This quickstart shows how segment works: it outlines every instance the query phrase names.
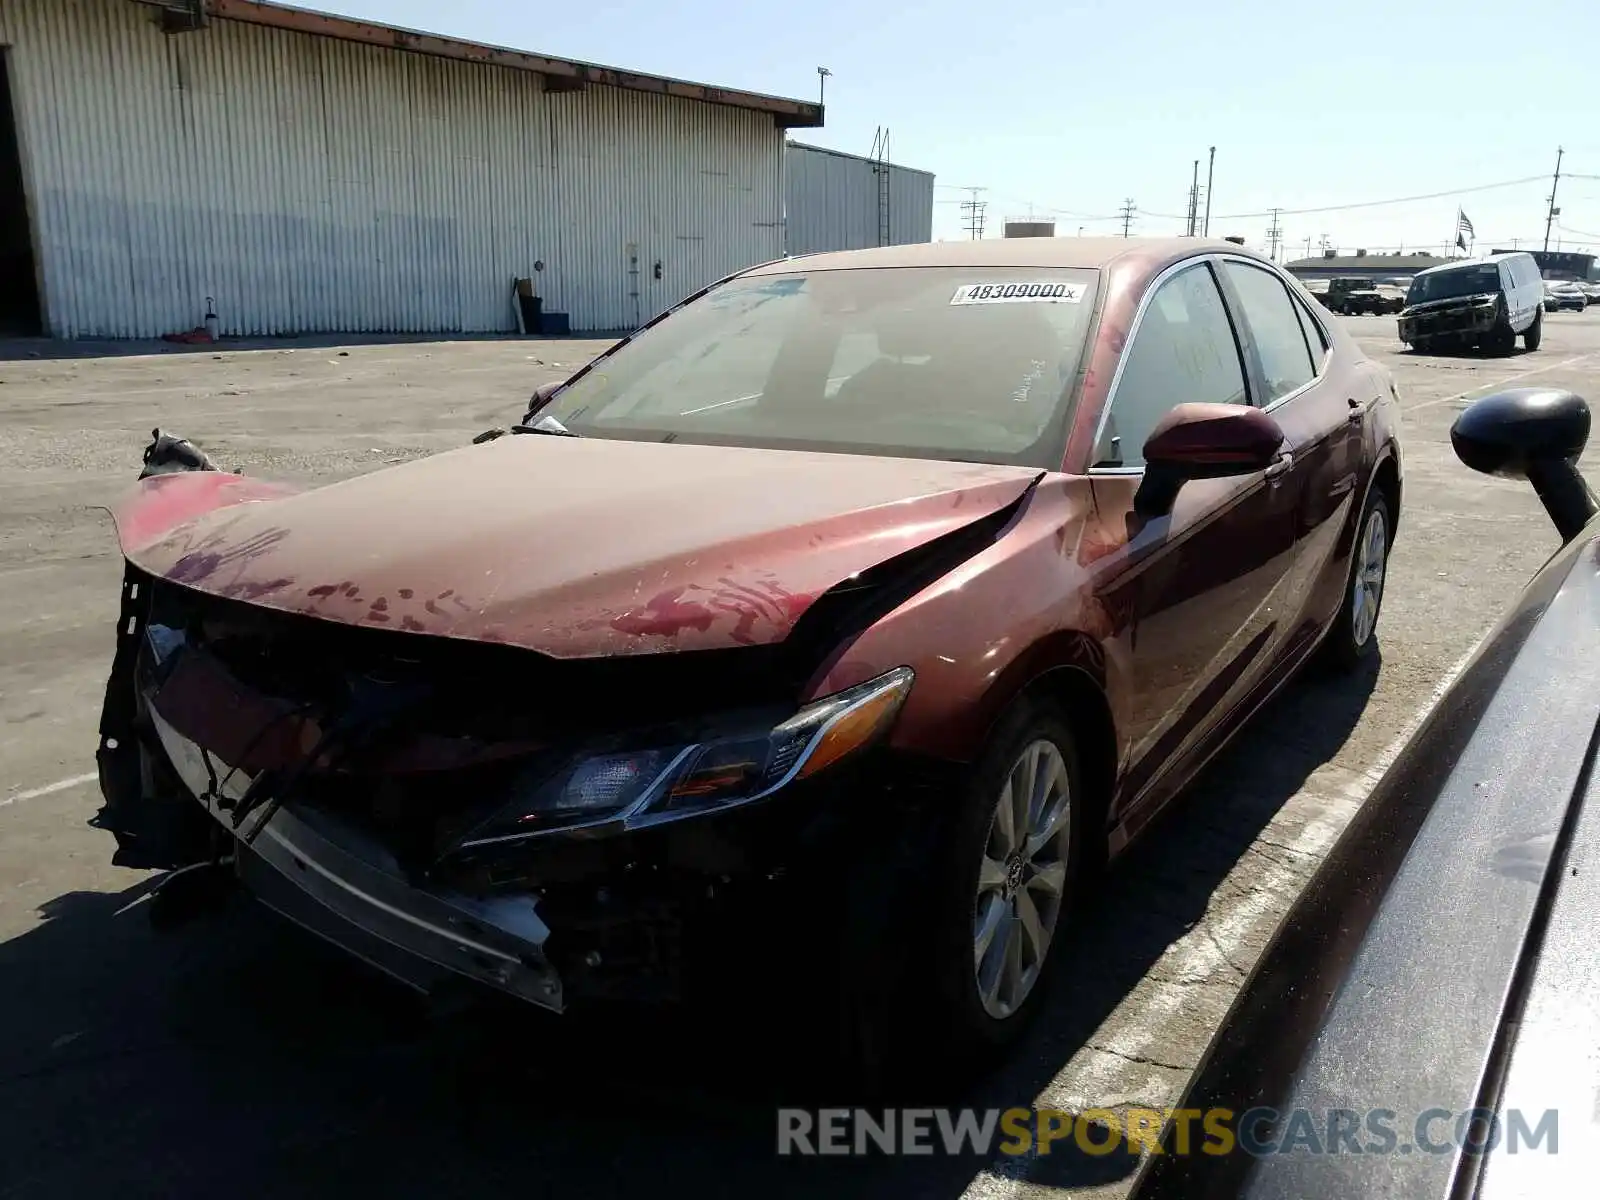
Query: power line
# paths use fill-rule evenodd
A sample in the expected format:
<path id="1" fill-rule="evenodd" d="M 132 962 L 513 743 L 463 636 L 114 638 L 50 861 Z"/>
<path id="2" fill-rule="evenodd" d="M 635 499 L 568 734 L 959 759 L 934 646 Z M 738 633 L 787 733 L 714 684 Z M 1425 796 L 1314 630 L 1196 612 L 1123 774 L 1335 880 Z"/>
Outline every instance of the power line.
<path id="1" fill-rule="evenodd" d="M 1531 176 L 1522 178 L 1436 192 L 1387 199 L 1299 209 L 1273 209 L 1257 212 L 1218 214 L 1218 220 L 1237 220 L 1270 217 L 1275 213 L 1291 216 L 1343 211 L 1451 197 L 1544 181 L 1544 176 Z M 1140 215 L 1165 219 L 1184 220 L 1183 215 L 1140 210 Z M 1589 177 L 1568 174 L 1567 178 L 1600 178 L 1600 176 Z"/>

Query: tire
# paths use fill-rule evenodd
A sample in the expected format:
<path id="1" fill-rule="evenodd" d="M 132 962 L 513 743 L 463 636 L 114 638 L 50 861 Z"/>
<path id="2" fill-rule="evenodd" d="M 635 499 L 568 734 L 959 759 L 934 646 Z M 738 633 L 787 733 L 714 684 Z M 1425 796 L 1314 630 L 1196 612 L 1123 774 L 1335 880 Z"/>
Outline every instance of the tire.
<path id="1" fill-rule="evenodd" d="M 1523 335 L 1525 349 L 1530 352 L 1538 349 L 1542 340 L 1542 310 L 1536 311 L 1534 319 Z"/>
<path id="2" fill-rule="evenodd" d="M 1386 584 L 1388 558 L 1392 541 L 1393 519 L 1387 500 L 1374 485 L 1358 522 L 1340 608 L 1323 644 L 1322 655 L 1325 664 L 1338 672 L 1349 673 L 1362 668 L 1377 651 L 1376 629 Z M 1371 552 L 1376 549 L 1376 580 L 1373 588 Z M 1371 541 L 1374 522 L 1378 522 L 1378 545 Z M 1358 590 L 1358 580 L 1364 585 Z"/>
<path id="3" fill-rule="evenodd" d="M 949 797 L 932 856 L 899 869 L 901 895 L 919 898 L 909 906 L 896 945 L 918 947 L 897 1011 L 878 1014 L 900 1027 L 911 1026 L 910 1040 L 921 1044 L 919 1071 L 932 1067 L 944 1078 L 962 1078 L 993 1065 L 1022 1035 L 1043 1002 L 1064 941 L 1104 855 L 1104 833 L 1096 819 L 1101 807 L 1085 791 L 1078 742 L 1066 713 L 1052 703 L 1025 695 L 1000 719 L 978 759 Z M 1055 833 L 1028 858 L 1025 850 L 1035 839 L 1008 839 L 1000 808 L 1003 797 L 1022 795 L 1017 782 L 1036 768 L 1031 778 L 1051 780 L 1053 789 L 1029 819 L 1037 838 L 1052 824 Z M 1044 952 L 1025 931 L 1022 915 L 1030 910 L 1043 934 Z M 984 954 L 979 951 L 980 914 L 991 917 Z M 927 1046 L 938 1046 L 937 1064 L 928 1063 Z M 888 1031 L 863 1040 L 885 1042 Z"/>
<path id="4" fill-rule="evenodd" d="M 1487 349 L 1493 354 L 1499 356 L 1507 355 L 1515 351 L 1516 335 L 1508 316 L 1502 316 L 1501 320 L 1494 328 L 1485 342 Z"/>

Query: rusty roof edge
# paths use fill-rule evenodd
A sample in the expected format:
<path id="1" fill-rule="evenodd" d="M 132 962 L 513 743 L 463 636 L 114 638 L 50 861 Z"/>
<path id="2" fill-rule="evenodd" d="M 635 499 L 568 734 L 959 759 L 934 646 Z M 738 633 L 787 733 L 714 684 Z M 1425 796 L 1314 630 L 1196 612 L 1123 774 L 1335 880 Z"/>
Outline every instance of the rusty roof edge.
<path id="1" fill-rule="evenodd" d="M 204 0 L 207 16 L 463 61 L 482 63 L 659 95 L 666 95 L 771 114 L 781 128 L 813 128 L 823 126 L 823 105 L 790 98 L 744 91 L 542 55 L 261 0 Z"/>

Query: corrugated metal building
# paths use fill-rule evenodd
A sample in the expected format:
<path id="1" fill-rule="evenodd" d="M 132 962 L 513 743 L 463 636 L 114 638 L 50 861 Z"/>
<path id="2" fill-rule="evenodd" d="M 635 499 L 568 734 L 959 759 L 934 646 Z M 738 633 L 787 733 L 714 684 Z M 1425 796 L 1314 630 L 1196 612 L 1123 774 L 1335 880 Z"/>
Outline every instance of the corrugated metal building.
<path id="1" fill-rule="evenodd" d="M 41 330 L 57 337 L 158 335 L 199 325 L 212 297 L 221 333 L 508 331 L 517 328 L 512 280 L 532 277 L 545 309 L 568 312 L 574 330 L 630 328 L 720 275 L 781 256 L 784 128 L 821 125 L 821 105 L 709 87 L 426 35 L 252 0 L 0 0 L 0 293 L 0 316 L 25 325 L 30 305 Z"/>
<path id="2" fill-rule="evenodd" d="M 787 153 L 785 188 L 786 253 L 799 254 L 931 241 L 934 182 L 932 173 L 791 141 Z"/>

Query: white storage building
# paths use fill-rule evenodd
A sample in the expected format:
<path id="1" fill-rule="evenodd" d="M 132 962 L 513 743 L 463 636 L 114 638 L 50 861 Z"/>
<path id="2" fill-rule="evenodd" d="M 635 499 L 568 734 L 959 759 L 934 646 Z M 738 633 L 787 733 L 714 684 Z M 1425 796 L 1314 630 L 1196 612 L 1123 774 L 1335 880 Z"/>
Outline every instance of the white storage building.
<path id="1" fill-rule="evenodd" d="M 255 0 L 0 0 L 0 325 L 62 337 L 145 337 L 195 328 L 213 304 L 220 333 L 509 331 L 518 328 L 512 281 L 527 277 L 545 310 L 567 313 L 572 330 L 630 329 L 716 277 L 782 255 L 785 129 L 822 125 L 820 104 L 724 89 L 444 38 Z"/>
<path id="2" fill-rule="evenodd" d="M 875 158 L 864 157 L 790 141 L 786 166 L 785 191 L 786 253 L 796 254 L 931 242 L 935 175 Z"/>

